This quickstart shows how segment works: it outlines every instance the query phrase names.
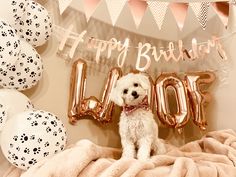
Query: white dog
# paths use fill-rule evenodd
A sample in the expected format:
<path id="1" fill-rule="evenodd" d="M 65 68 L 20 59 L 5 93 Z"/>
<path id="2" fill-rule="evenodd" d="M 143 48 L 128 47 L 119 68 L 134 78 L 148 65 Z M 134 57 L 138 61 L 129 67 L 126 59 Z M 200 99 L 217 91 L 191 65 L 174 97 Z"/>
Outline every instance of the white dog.
<path id="1" fill-rule="evenodd" d="M 121 138 L 121 140 L 123 151 L 122 157 L 137 158 L 141 160 L 146 160 L 150 158 L 151 151 L 153 151 L 153 154 L 161 154 L 165 153 L 165 147 L 163 143 L 158 139 L 158 127 L 156 123 L 152 112 L 149 107 L 147 95 L 150 88 L 150 83 L 148 77 L 143 74 L 137 74 L 131 73 L 122 77 L 117 81 L 116 85 L 111 94 L 111 100 L 118 105 L 124 107 L 120 117 L 119 127 L 119 131 Z M 136 149 L 138 150 L 136 156 Z"/>

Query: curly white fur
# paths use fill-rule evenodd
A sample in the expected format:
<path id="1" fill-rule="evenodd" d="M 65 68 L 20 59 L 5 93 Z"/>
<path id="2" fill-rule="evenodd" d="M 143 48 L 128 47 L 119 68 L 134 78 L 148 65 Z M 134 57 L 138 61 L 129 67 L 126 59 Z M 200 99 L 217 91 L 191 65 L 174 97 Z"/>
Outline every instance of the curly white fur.
<path id="1" fill-rule="evenodd" d="M 121 138 L 121 140 L 123 151 L 122 157 L 137 158 L 141 160 L 146 160 L 150 158 L 150 154 L 152 149 L 154 154 L 161 154 L 165 153 L 165 147 L 163 143 L 159 140 L 158 135 L 158 127 L 154 119 L 152 111 L 140 108 L 127 115 L 123 110 L 120 117 L 119 127 L 119 131 Z M 124 76 L 118 80 L 116 85 L 112 92 L 111 98 L 113 102 L 120 106 L 129 105 L 136 105 L 140 103 L 144 98 L 147 94 L 150 87 L 150 83 L 148 78 L 143 74 L 135 74 L 131 73 L 125 76 Z M 135 153 L 137 148 L 137 154 Z"/>

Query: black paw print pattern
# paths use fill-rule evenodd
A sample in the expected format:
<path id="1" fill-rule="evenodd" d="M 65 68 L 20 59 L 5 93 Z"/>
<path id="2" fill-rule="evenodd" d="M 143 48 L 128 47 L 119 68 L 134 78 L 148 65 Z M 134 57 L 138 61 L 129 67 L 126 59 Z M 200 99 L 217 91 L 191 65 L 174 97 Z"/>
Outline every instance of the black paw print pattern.
<path id="1" fill-rule="evenodd" d="M 31 135 L 30 138 L 31 140 L 35 140 L 36 135 L 35 137 L 35 135 Z"/>
<path id="2" fill-rule="evenodd" d="M 16 154 L 12 154 L 12 159 L 14 160 L 18 160 L 19 158 Z"/>
<path id="3" fill-rule="evenodd" d="M 18 140 L 18 136 L 16 134 L 13 138 L 14 141 L 17 141 Z"/>
<path id="4" fill-rule="evenodd" d="M 49 142 L 45 142 L 44 147 L 49 147 L 50 143 Z"/>
<path id="5" fill-rule="evenodd" d="M 42 138 L 38 138 L 38 143 L 40 143 L 44 140 Z"/>
<path id="6" fill-rule="evenodd" d="M 22 48 L 22 49 L 15 65 L 13 65 L 7 69 L 0 71 L 0 76 L 1 80 L 0 81 L 0 85 L 6 88 L 21 90 L 25 90 L 30 88 L 36 85 L 39 80 L 40 80 L 42 76 L 43 68 L 42 61 L 37 52 L 31 45 L 24 41 L 21 42 Z"/>
<path id="7" fill-rule="evenodd" d="M 37 119 L 41 119 L 42 118 L 42 114 L 38 113 L 37 113 L 33 116 Z"/>
<path id="8" fill-rule="evenodd" d="M 15 150 L 20 151 L 20 147 L 19 146 L 15 148 L 17 149 Z"/>
<path id="9" fill-rule="evenodd" d="M 29 148 L 25 148 L 24 151 L 24 153 L 29 154 L 30 152 Z"/>
<path id="10" fill-rule="evenodd" d="M 20 50 L 20 42 L 19 38 L 15 33 L 14 29 L 11 26 L 0 20 L 0 38 L 1 36 L 0 45 L 0 68 L 6 69 L 6 67 L 9 67 L 15 63 L 18 57 Z"/>
<path id="11" fill-rule="evenodd" d="M 29 140 L 29 137 L 24 133 L 22 134 L 20 139 L 21 143 L 24 143 Z"/>
<path id="12" fill-rule="evenodd" d="M 32 110 L 24 113 L 23 119 L 20 120 L 24 123 L 24 126 L 28 127 L 27 131 L 21 132 L 17 132 L 17 134 L 13 135 L 8 144 L 7 152 L 3 152 L 6 156 L 10 162 L 16 166 L 26 170 L 33 165 L 44 158 L 60 152 L 64 150 L 66 143 L 66 133 L 65 129 L 62 125 L 62 123 L 56 116 L 51 113 L 40 110 Z M 1 103 L 0 106 L 1 109 Z"/>
<path id="13" fill-rule="evenodd" d="M 31 126 L 38 126 L 38 122 L 37 121 L 33 121 L 31 124 Z"/>
<path id="14" fill-rule="evenodd" d="M 37 160 L 33 158 L 29 161 L 28 162 L 29 165 L 33 165 L 37 163 Z"/>
<path id="15" fill-rule="evenodd" d="M 25 11 L 26 1 L 28 0 L 12 0 L 8 2 L 11 3 L 11 9 L 12 13 L 9 14 L 12 14 L 15 20 L 15 24 L 20 20 L 23 15 L 23 14 Z"/>
<path id="16" fill-rule="evenodd" d="M 7 118 L 6 111 L 4 105 L 0 103 L 0 131 L 4 126 Z"/>
<path id="17" fill-rule="evenodd" d="M 36 147 L 38 148 L 33 148 L 33 153 L 35 154 L 39 154 L 41 150 L 41 147 Z"/>
<path id="18" fill-rule="evenodd" d="M 47 157 L 49 154 L 49 152 L 44 152 L 43 155 L 45 157 Z"/>
<path id="19" fill-rule="evenodd" d="M 46 132 L 49 133 L 53 130 L 49 127 L 46 127 Z"/>
<path id="20" fill-rule="evenodd" d="M 26 107 L 27 111 L 29 109 L 33 109 L 34 107 L 34 106 L 31 101 L 28 101 Z"/>
<path id="21" fill-rule="evenodd" d="M 0 52 L 3 52 L 5 48 L 1 46 L 0 47 Z M 9 41 L 8 40 L 8 42 L 9 42 Z"/>
<path id="22" fill-rule="evenodd" d="M 22 19 L 18 22 L 18 26 L 19 28 L 18 33 L 20 37 L 25 39 L 28 42 L 35 47 L 44 44 L 49 38 L 52 32 L 52 22 L 50 17 L 46 9 L 36 2 L 32 1 L 28 1 L 26 8 L 27 13 L 24 14 L 26 14 L 26 18 Z"/>
<path id="23" fill-rule="evenodd" d="M 53 127 L 57 127 L 57 121 L 54 120 L 50 122 Z"/>
<path id="24" fill-rule="evenodd" d="M 55 130 L 53 133 L 54 136 L 57 136 L 58 134 Z"/>

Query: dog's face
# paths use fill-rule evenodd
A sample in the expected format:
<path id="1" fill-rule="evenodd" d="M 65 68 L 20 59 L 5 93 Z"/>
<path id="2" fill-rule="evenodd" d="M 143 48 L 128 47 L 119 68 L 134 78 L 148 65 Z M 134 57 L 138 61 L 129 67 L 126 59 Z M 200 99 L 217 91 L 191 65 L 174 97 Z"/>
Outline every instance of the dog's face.
<path id="1" fill-rule="evenodd" d="M 111 100 L 120 106 L 129 105 L 136 105 L 142 101 L 147 94 L 149 89 L 150 89 L 150 83 L 148 77 L 143 74 L 137 74 L 131 73 L 122 77 L 118 80 L 116 85 L 111 94 Z"/>

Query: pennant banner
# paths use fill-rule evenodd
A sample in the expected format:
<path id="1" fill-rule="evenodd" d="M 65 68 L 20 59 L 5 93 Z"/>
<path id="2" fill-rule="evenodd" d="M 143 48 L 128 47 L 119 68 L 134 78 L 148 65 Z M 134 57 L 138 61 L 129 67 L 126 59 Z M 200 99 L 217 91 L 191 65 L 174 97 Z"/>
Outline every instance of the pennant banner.
<path id="1" fill-rule="evenodd" d="M 225 2 L 214 2 L 216 3 L 212 3 L 212 6 L 221 20 L 225 27 L 226 29 L 228 24 L 229 10 L 229 3 Z"/>
<path id="2" fill-rule="evenodd" d="M 184 25 L 185 20 L 187 15 L 188 7 L 188 3 L 171 3 L 170 6 L 170 8 L 174 16 L 178 26 L 180 30 L 182 30 Z"/>
<path id="3" fill-rule="evenodd" d="M 101 0 L 83 0 L 84 5 L 85 15 L 88 22 L 91 16 L 92 16 L 96 9 L 100 1 Z"/>
<path id="4" fill-rule="evenodd" d="M 58 0 L 59 10 L 61 16 L 62 14 L 69 6 L 71 4 L 72 0 Z"/>
<path id="5" fill-rule="evenodd" d="M 152 14 L 159 29 L 161 30 L 162 26 L 166 13 L 169 3 L 167 2 L 150 1 L 148 1 L 148 2 L 147 1 L 148 5 L 148 6 Z"/>
<path id="6" fill-rule="evenodd" d="M 91 0 L 82 0 L 84 5 L 84 11 L 87 21 L 92 16 L 96 9 L 102 1 L 105 1 L 111 18 L 112 25 L 115 25 L 123 9 L 127 3 L 134 20 L 134 23 L 138 29 L 147 9 L 150 11 L 159 29 L 161 29 L 168 9 L 169 7 L 180 30 L 182 30 L 184 26 L 185 20 L 187 16 L 189 6 L 192 9 L 202 28 L 205 31 L 208 19 L 208 15 L 209 7 L 212 6 L 218 16 L 226 28 L 228 24 L 229 12 L 229 8 L 230 4 L 236 5 L 236 0 L 225 1 L 221 2 L 200 2 L 202 1 L 189 3 L 177 2 L 163 2 L 151 0 Z M 62 14 L 66 9 L 71 4 L 72 0 L 58 0 L 60 14 Z"/>
<path id="7" fill-rule="evenodd" d="M 146 1 L 134 0 L 130 0 L 128 1 L 130 8 L 131 12 L 133 16 L 136 27 L 137 28 L 138 28 L 141 22 L 147 8 L 147 6 L 148 6 Z"/>
<path id="8" fill-rule="evenodd" d="M 111 17 L 112 24 L 115 25 L 116 22 L 119 16 L 127 1 L 128 0 L 106 0 L 109 13 Z"/>
<path id="9" fill-rule="evenodd" d="M 206 28 L 207 20 L 208 12 L 210 4 L 210 2 L 197 2 L 193 3 L 190 3 L 190 5 L 192 8 L 199 22 L 203 29 L 204 31 Z"/>

